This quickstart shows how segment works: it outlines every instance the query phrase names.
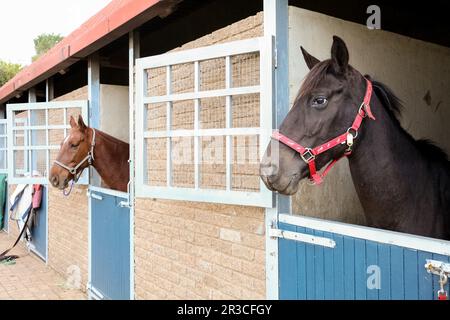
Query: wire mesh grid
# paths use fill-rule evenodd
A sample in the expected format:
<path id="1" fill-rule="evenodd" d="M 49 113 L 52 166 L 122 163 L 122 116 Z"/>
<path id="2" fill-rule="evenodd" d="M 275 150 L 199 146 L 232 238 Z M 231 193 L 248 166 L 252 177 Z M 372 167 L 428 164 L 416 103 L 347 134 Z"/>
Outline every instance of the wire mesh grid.
<path id="1" fill-rule="evenodd" d="M 200 107 L 200 112 L 199 127 L 202 129 L 209 129 L 226 128 L 226 97 L 214 97 L 208 98 L 200 99 L 199 103 Z"/>
<path id="2" fill-rule="evenodd" d="M 47 177 L 49 169 L 56 158 L 62 141 L 69 131 L 70 116 L 72 116 L 77 120 L 82 111 L 81 107 L 74 107 L 48 108 L 44 107 L 27 110 L 20 110 L 13 113 L 13 128 L 12 132 L 13 152 L 13 171 L 14 177 L 23 177 L 30 173 L 35 176 Z"/>
<path id="3" fill-rule="evenodd" d="M 147 156 L 146 159 L 146 181 L 149 185 L 158 186 L 167 186 L 167 151 L 166 153 L 167 145 L 167 138 L 151 138 L 145 140 L 145 146 Z"/>
<path id="4" fill-rule="evenodd" d="M 194 116 L 195 112 L 194 107 L 194 100 L 183 100 L 181 101 L 175 101 L 171 103 L 171 125 L 170 130 L 194 130 Z"/>
<path id="5" fill-rule="evenodd" d="M 258 191 L 260 187 L 259 172 L 259 136 L 244 136 L 234 136 L 232 139 L 232 173 L 231 184 L 233 190 L 246 191 Z"/>
<path id="6" fill-rule="evenodd" d="M 173 137 L 170 142 L 170 151 L 172 167 L 171 168 L 171 180 L 170 182 L 171 186 L 178 187 L 191 188 L 195 187 L 195 179 L 194 175 L 195 171 L 194 162 L 194 137 Z"/>
<path id="7" fill-rule="evenodd" d="M 171 87 L 169 91 L 173 94 L 185 93 L 194 91 L 195 82 L 194 77 L 194 63 L 184 63 L 182 64 L 177 64 L 170 67 L 171 76 L 170 83 Z"/>
<path id="8" fill-rule="evenodd" d="M 226 189 L 226 138 L 223 136 L 206 136 L 200 138 L 200 188 L 209 189 Z"/>
<path id="9" fill-rule="evenodd" d="M 259 136 L 231 136 L 229 140 L 224 136 L 199 136 L 196 130 L 211 129 L 256 128 L 260 127 L 260 93 L 252 93 L 163 102 L 145 105 L 145 119 L 144 130 L 153 134 L 159 133 L 162 138 L 145 138 L 144 150 L 146 169 L 144 183 L 151 186 L 196 187 L 196 180 L 200 189 L 227 189 L 243 191 L 259 191 Z M 146 69 L 144 74 L 147 79 L 146 97 L 159 97 L 172 94 L 206 92 L 212 90 L 222 90 L 260 85 L 260 52 L 254 52 L 205 60 L 155 68 Z M 191 130 L 192 136 L 176 136 L 177 130 Z M 229 186 L 227 186 L 227 166 L 230 172 Z M 166 136 L 169 132 L 176 135 L 172 137 Z M 233 161 L 227 165 L 227 158 Z M 170 119 L 166 119 L 169 111 Z M 195 155 L 197 145 L 198 155 Z"/>
<path id="10" fill-rule="evenodd" d="M 226 71 L 225 73 L 226 62 L 225 58 L 220 58 L 212 59 L 199 62 L 199 73 L 200 91 L 215 90 L 221 89 L 225 89 L 226 85 Z"/>

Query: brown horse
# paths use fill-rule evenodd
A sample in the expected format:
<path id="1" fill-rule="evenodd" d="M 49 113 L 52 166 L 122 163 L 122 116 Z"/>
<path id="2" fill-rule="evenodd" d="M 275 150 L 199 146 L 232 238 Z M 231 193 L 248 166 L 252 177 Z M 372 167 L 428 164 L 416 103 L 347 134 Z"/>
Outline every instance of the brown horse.
<path id="1" fill-rule="evenodd" d="M 382 83 L 370 80 L 348 64 L 349 56 L 347 48 L 343 40 L 335 36 L 331 51 L 331 59 L 320 61 L 302 49 L 306 63 L 310 70 L 290 111 L 269 145 L 261 163 L 261 177 L 269 189 L 288 195 L 297 192 L 299 181 L 309 176 L 317 183 L 321 181 L 321 175 L 315 172 L 347 154 L 352 178 L 369 226 L 432 237 L 450 240 L 450 164 L 445 153 L 427 140 L 416 140 L 402 128 L 398 119 L 401 109 L 398 98 Z"/>
<path id="2" fill-rule="evenodd" d="M 115 138 L 99 130 L 87 127 L 84 122 L 82 116 L 80 115 L 77 123 L 71 115 L 70 120 L 70 124 L 71 128 L 69 134 L 63 141 L 59 152 L 50 172 L 49 180 L 53 186 L 62 190 L 66 189 L 70 181 L 76 181 L 84 169 L 91 165 L 96 169 L 105 184 L 111 188 L 120 191 L 126 192 L 129 179 L 129 144 Z"/>

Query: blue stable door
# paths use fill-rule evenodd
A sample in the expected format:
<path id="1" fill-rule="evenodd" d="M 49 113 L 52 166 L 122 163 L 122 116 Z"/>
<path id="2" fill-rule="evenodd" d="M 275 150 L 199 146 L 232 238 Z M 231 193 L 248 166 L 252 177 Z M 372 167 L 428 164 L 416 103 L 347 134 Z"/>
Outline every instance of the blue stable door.
<path id="1" fill-rule="evenodd" d="M 378 242 L 331 232 L 326 232 L 303 226 L 286 223 L 279 223 L 279 229 L 303 235 L 309 235 L 332 240 L 335 244 L 334 248 L 282 238 L 278 240 L 279 260 L 279 299 L 312 299 L 317 300 L 336 299 L 365 300 L 428 300 L 437 299 L 437 292 L 439 288 L 439 276 L 428 273 L 424 266 L 428 259 L 449 263 L 450 259 L 448 255 L 433 253 L 404 247 L 397 245 Z M 449 292 L 449 283 L 444 288 Z"/>
<path id="2" fill-rule="evenodd" d="M 98 191 L 90 191 L 91 211 L 91 217 L 90 256 L 91 260 L 90 281 L 90 287 L 91 297 L 98 299 L 103 299 L 126 300 L 131 298 L 131 294 L 130 287 L 131 283 L 130 276 L 130 209 L 124 205 L 127 198 Z"/>

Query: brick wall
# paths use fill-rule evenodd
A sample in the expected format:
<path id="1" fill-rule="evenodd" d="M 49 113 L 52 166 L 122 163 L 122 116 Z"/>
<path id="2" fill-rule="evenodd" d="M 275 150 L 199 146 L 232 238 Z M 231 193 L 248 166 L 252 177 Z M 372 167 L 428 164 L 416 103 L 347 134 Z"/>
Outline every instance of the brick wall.
<path id="1" fill-rule="evenodd" d="M 135 222 L 135 293 L 137 299 L 265 299 L 265 291 L 264 210 L 260 208 L 155 199 L 136 199 Z M 262 13 L 259 13 L 182 46 L 179 50 L 256 37 L 263 36 Z M 248 118 L 256 115 L 250 108 L 244 115 L 238 114 L 237 119 Z M 189 81 L 183 78 L 179 80 L 180 90 L 189 86 Z M 188 111 L 183 111 L 185 116 L 180 124 L 186 125 L 185 119 L 192 119 Z M 211 121 L 221 121 L 217 114 L 218 106 Z M 153 88 L 160 94 L 164 94 L 164 88 Z M 150 160 L 159 161 L 165 159 L 163 155 Z M 157 182 L 161 179 L 155 179 L 150 176 L 148 182 Z M 216 168 L 209 168 L 208 173 L 211 175 Z M 180 110 L 189 110 L 189 107 L 181 107 Z M 162 127 L 156 122 L 155 127 Z M 248 174 L 248 170 L 243 171 Z"/>
<path id="2" fill-rule="evenodd" d="M 84 292 L 88 276 L 88 199 L 86 195 L 87 186 L 74 186 L 73 190 L 69 197 L 64 197 L 61 191 L 49 186 L 48 223 L 49 244 L 48 255 L 48 264 L 60 274 L 67 276 L 68 268 L 72 266 L 76 266 L 80 269 L 81 281 L 81 288 Z M 81 100 L 87 99 L 87 87 L 83 87 L 58 98 L 52 101 Z M 58 132 L 53 132 L 50 136 L 53 144 L 58 144 L 64 138 L 63 131 Z M 60 116 L 55 112 L 49 114 L 49 124 L 53 121 L 61 123 Z M 51 159 L 55 159 L 57 152 L 51 151 Z M 80 110 L 74 110 L 74 117 Z M 70 111 L 67 116 L 70 117 Z"/>

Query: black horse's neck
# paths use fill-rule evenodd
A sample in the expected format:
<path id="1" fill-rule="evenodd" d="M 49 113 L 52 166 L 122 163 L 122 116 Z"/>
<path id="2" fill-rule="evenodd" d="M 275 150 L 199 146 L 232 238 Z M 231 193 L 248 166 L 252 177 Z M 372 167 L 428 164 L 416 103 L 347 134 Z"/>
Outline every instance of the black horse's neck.
<path id="1" fill-rule="evenodd" d="M 361 129 L 361 134 L 355 145 L 354 152 L 349 158 L 350 169 L 354 185 L 365 213 L 368 224 L 375 227 L 394 230 L 446 239 L 450 238 L 448 222 L 448 192 L 443 196 L 441 171 L 446 169 L 434 167 L 418 148 L 415 142 L 399 125 L 398 121 L 394 119 L 378 97 L 374 95 L 371 105 L 376 121 L 366 118 Z M 445 182 L 447 189 L 450 185 L 448 171 Z"/>

